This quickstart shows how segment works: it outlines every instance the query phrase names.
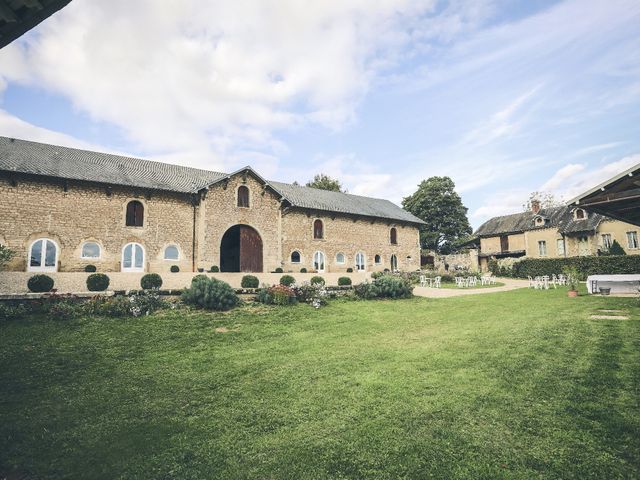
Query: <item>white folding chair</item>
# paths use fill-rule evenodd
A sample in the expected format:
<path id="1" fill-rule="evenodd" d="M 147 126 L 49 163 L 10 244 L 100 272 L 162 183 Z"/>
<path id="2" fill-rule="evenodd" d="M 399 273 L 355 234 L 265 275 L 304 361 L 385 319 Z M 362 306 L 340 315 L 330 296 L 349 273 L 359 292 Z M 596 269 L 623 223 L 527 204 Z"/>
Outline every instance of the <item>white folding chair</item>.
<path id="1" fill-rule="evenodd" d="M 436 288 L 441 288 L 441 276 L 438 276 L 434 278 L 433 287 Z"/>

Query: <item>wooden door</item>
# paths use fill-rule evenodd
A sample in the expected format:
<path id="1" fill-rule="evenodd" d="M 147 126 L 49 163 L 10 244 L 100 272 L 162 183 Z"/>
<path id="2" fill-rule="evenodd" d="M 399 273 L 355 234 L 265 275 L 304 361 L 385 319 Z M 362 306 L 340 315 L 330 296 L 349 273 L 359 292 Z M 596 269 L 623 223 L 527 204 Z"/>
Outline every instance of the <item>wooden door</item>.
<path id="1" fill-rule="evenodd" d="M 504 235 L 506 236 L 501 236 L 500 239 L 501 251 L 504 252 L 508 252 L 509 250 L 509 241 L 508 236 Z"/>
<path id="2" fill-rule="evenodd" d="M 262 252 L 263 248 L 261 238 L 257 231 L 250 227 L 244 225 L 240 227 L 240 272 L 263 272 L 263 263 Z"/>

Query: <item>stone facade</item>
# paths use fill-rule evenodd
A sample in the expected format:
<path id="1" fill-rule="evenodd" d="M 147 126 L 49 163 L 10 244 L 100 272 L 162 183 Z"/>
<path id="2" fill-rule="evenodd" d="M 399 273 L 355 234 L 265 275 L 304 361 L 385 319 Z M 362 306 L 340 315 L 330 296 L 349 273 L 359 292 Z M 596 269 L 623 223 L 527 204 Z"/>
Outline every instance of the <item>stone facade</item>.
<path id="1" fill-rule="evenodd" d="M 5 269 L 26 272 L 31 245 L 38 239 L 51 239 L 57 246 L 57 272 L 81 272 L 89 264 L 95 265 L 98 271 L 117 272 L 122 271 L 123 247 L 133 241 L 144 248 L 143 271 L 165 273 L 176 264 L 182 273 L 220 265 L 222 237 L 228 229 L 236 225 L 246 225 L 257 231 L 262 241 L 263 272 L 270 272 L 279 267 L 285 271 L 298 272 L 303 267 L 313 271 L 313 252 L 322 251 L 325 255 L 325 271 L 339 273 L 355 267 L 355 254 L 363 252 L 367 272 L 391 268 L 391 256 L 395 254 L 399 270 L 417 270 L 420 264 L 419 234 L 417 224 L 361 216 L 283 207 L 280 196 L 256 175 L 244 173 L 229 176 L 225 181 L 212 184 L 206 193 L 191 194 L 102 185 L 96 183 L 4 173 L 0 173 L 0 243 L 6 244 L 18 254 Z M 133 200 L 141 202 L 144 208 L 144 221 L 141 227 L 125 226 L 127 204 Z M 82 258 L 82 248 L 85 242 L 96 242 L 100 247 L 100 256 L 96 258 Z M 242 184 L 250 189 L 250 204 L 248 208 L 237 206 L 237 190 Z M 320 218 L 325 226 L 322 240 L 313 238 L 313 222 Z M 164 260 L 166 246 L 176 246 L 180 255 L 177 260 Z M 291 253 L 295 250 L 301 254 L 301 262 L 291 263 Z M 398 244 L 391 244 L 390 228 L 396 228 Z M 345 262 L 338 265 L 336 258 L 337 253 L 345 253 Z M 374 262 L 377 254 L 381 262 Z"/>

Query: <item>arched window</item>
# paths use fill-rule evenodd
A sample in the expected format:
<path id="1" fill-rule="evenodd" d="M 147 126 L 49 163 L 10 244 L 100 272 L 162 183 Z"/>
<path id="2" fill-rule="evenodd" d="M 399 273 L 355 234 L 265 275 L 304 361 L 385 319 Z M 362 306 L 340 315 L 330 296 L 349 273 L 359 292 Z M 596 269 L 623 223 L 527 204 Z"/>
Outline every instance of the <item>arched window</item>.
<path id="1" fill-rule="evenodd" d="M 317 219 L 314 221 L 313 228 L 313 238 L 316 239 L 323 239 L 324 237 L 323 227 L 323 223 L 321 219 Z"/>
<path id="2" fill-rule="evenodd" d="M 314 269 L 318 271 L 319 272 L 324 272 L 325 268 L 325 257 L 323 252 L 319 251 L 318 251 L 314 253 L 313 262 L 314 260 Z"/>
<path id="3" fill-rule="evenodd" d="M 397 229 L 394 227 L 393 226 L 390 230 L 390 243 L 393 244 L 397 244 Z"/>
<path id="4" fill-rule="evenodd" d="M 392 255 L 391 258 L 391 271 L 394 272 L 398 271 L 398 264 L 396 255 Z"/>
<path id="5" fill-rule="evenodd" d="M 575 210 L 574 215 L 576 220 L 578 220 L 585 219 L 586 217 L 585 211 L 582 209 L 579 208 Z"/>
<path id="6" fill-rule="evenodd" d="M 345 255 L 342 253 L 337 253 L 336 258 L 336 263 L 339 264 L 344 264 L 345 262 Z"/>
<path id="7" fill-rule="evenodd" d="M 238 188 L 237 193 L 237 206 L 240 207 L 248 208 L 250 206 L 249 199 L 249 188 L 243 185 Z"/>
<path id="8" fill-rule="evenodd" d="M 375 265 L 376 264 L 380 264 L 381 262 L 381 256 L 378 254 L 376 254 L 374 258 Z"/>
<path id="9" fill-rule="evenodd" d="M 81 258 L 86 259 L 93 259 L 100 258 L 101 250 L 99 244 L 95 242 L 87 242 L 82 245 Z"/>
<path id="10" fill-rule="evenodd" d="M 29 260 L 28 271 L 32 271 L 53 272 L 57 271 L 57 266 L 59 251 L 57 244 L 53 240 L 42 238 L 34 241 L 31 245 L 29 251 Z"/>
<path id="11" fill-rule="evenodd" d="M 365 263 L 365 257 L 363 253 L 362 252 L 358 252 L 355 257 L 356 269 L 358 271 L 364 271 L 366 266 Z"/>
<path id="12" fill-rule="evenodd" d="M 137 243 L 129 243 L 123 248 L 121 270 L 123 271 L 138 272 L 144 271 L 144 250 L 143 246 Z"/>
<path id="13" fill-rule="evenodd" d="M 164 260 L 179 260 L 179 251 L 177 246 L 175 245 L 170 245 L 165 248 L 164 253 Z"/>
<path id="14" fill-rule="evenodd" d="M 300 263 L 301 259 L 301 256 L 299 252 L 297 251 L 293 251 L 291 254 L 291 263 Z"/>
<path id="15" fill-rule="evenodd" d="M 143 227 L 144 213 L 144 206 L 140 201 L 134 200 L 127 203 L 126 216 L 126 226 L 139 227 Z"/>

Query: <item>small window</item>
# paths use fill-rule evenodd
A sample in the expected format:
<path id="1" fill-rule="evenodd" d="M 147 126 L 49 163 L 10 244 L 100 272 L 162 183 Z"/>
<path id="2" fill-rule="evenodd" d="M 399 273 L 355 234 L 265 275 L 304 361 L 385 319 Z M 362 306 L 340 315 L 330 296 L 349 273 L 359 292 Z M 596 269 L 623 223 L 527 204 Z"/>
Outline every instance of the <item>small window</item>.
<path id="1" fill-rule="evenodd" d="M 301 256 L 299 252 L 297 251 L 295 251 L 291 253 L 291 263 L 300 263 L 301 259 Z"/>
<path id="2" fill-rule="evenodd" d="M 638 241 L 637 232 L 635 231 L 630 231 L 632 232 L 627 232 L 627 238 L 628 248 L 633 249 L 637 249 L 638 247 Z"/>
<path id="3" fill-rule="evenodd" d="M 612 238 L 611 234 L 602 234 L 601 239 L 602 237 L 602 244 L 603 248 L 607 249 L 607 250 L 611 247 L 612 243 Z"/>
<path id="4" fill-rule="evenodd" d="M 397 229 L 394 227 L 393 226 L 390 230 L 390 243 L 395 245 L 396 243 L 397 245 Z"/>
<path id="5" fill-rule="evenodd" d="M 535 225 L 538 226 L 543 226 L 545 223 L 545 221 L 543 217 L 539 216 L 538 215 L 535 219 Z"/>
<path id="6" fill-rule="evenodd" d="M 559 256 L 564 256 L 565 254 L 565 244 L 563 239 L 557 239 L 557 252 Z"/>
<path id="7" fill-rule="evenodd" d="M 165 248 L 164 253 L 164 259 L 167 260 L 179 260 L 179 251 L 176 245 L 170 245 Z"/>
<path id="8" fill-rule="evenodd" d="M 381 264 L 381 256 L 378 254 L 376 254 L 374 258 L 375 265 L 376 264 L 378 265 Z"/>
<path id="9" fill-rule="evenodd" d="M 363 253 L 359 252 L 356 255 L 355 259 L 356 263 L 356 270 L 359 271 L 364 271 L 366 266 L 365 263 L 365 257 Z"/>
<path id="10" fill-rule="evenodd" d="M 579 208 L 574 211 L 574 216 L 576 220 L 581 220 L 586 218 L 586 214 L 584 210 Z"/>
<path id="11" fill-rule="evenodd" d="M 29 252 L 29 260 L 28 271 L 32 271 L 53 272 L 57 271 L 57 264 L 59 251 L 55 241 L 48 239 L 38 239 L 32 243 Z"/>
<path id="12" fill-rule="evenodd" d="M 542 240 L 543 241 L 538 241 L 539 255 L 539 256 L 543 257 L 547 255 L 546 245 L 546 241 Z"/>
<path id="13" fill-rule="evenodd" d="M 323 239 L 324 237 L 323 227 L 323 223 L 321 219 L 317 219 L 314 221 L 313 228 L 313 238 L 316 239 Z"/>
<path id="14" fill-rule="evenodd" d="M 249 200 L 249 188 L 243 185 L 238 188 L 237 195 L 237 205 L 238 207 L 249 208 L 250 205 Z"/>
<path id="15" fill-rule="evenodd" d="M 99 258 L 101 253 L 99 244 L 95 242 L 85 242 L 82 247 L 81 258 L 86 259 L 94 259 Z"/>
<path id="16" fill-rule="evenodd" d="M 126 215 L 126 226 L 137 227 L 142 227 L 144 219 L 144 205 L 139 201 L 135 200 L 131 201 L 127 204 Z"/>
<path id="17" fill-rule="evenodd" d="M 337 253 L 336 258 L 336 263 L 339 264 L 344 264 L 345 262 L 345 255 L 342 253 Z"/>
<path id="18" fill-rule="evenodd" d="M 144 248 L 139 243 L 129 243 L 123 248 L 121 270 L 127 272 L 127 271 L 134 272 L 140 272 L 144 271 Z"/>
<path id="19" fill-rule="evenodd" d="M 325 257 L 323 252 L 318 251 L 314 253 L 314 269 L 318 271 L 319 272 L 324 272 L 325 268 Z"/>

